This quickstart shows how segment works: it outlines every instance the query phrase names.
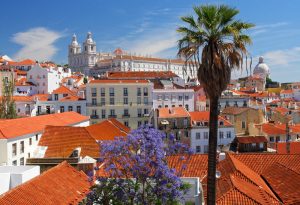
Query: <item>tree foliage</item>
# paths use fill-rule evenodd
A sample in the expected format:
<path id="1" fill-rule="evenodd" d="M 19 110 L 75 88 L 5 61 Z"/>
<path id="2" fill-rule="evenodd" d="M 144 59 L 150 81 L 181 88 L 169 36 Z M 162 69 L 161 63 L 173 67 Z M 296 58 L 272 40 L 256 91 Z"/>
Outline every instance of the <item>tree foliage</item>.
<path id="1" fill-rule="evenodd" d="M 182 199 L 184 193 L 188 187 L 184 185 L 180 178 L 180 174 L 182 170 L 177 170 L 169 168 L 166 158 L 168 155 L 179 154 L 183 154 L 182 159 L 189 158 L 191 151 L 187 146 L 175 141 L 174 136 L 166 137 L 166 135 L 156 129 L 148 127 L 142 127 L 133 131 L 125 138 L 118 138 L 114 141 L 101 144 L 101 161 L 103 164 L 102 170 L 105 175 L 97 178 L 97 182 L 88 197 L 87 204 L 102 204 L 106 205 L 111 204 L 175 204 Z"/>
<path id="2" fill-rule="evenodd" d="M 0 118 L 3 119 L 12 119 L 17 117 L 16 108 L 15 101 L 14 103 L 13 97 L 14 87 L 14 83 L 15 82 L 11 81 L 6 82 L 4 78 L 2 83 L 3 87 L 1 99 L 0 108 Z"/>

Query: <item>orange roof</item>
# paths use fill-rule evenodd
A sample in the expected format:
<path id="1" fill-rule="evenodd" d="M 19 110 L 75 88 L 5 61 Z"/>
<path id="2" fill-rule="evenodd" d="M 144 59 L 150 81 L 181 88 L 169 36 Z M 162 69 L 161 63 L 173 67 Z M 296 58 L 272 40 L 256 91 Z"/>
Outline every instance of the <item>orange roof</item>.
<path id="1" fill-rule="evenodd" d="M 172 60 L 159 58 L 149 57 L 138 56 L 126 55 L 118 55 L 113 59 L 122 59 L 127 60 L 125 59 L 132 60 L 141 61 L 158 62 L 168 62 L 180 64 L 185 64 L 185 61 L 184 61 L 180 59 L 170 59 Z"/>
<path id="2" fill-rule="evenodd" d="M 122 137 L 127 136 L 130 131 L 130 128 L 127 127 L 115 119 L 111 118 L 113 119 L 108 119 L 99 123 L 88 126 L 86 129 L 93 138 L 97 140 L 114 140 L 116 136 L 117 137 Z"/>
<path id="3" fill-rule="evenodd" d="M 86 156 L 95 157 L 95 158 L 99 157 L 99 146 L 95 139 L 91 137 L 88 131 L 83 127 L 58 126 L 46 126 L 43 134 L 39 142 L 38 146 L 47 146 L 47 149 L 45 153 L 45 158 L 49 158 L 53 157 L 60 158 L 65 158 L 69 157 L 76 148 L 81 147 L 80 156 L 84 157 Z"/>
<path id="4" fill-rule="evenodd" d="M 274 109 L 276 110 L 274 111 L 280 112 L 278 113 L 284 114 L 290 111 L 289 110 L 289 109 L 282 107 L 278 107 Z"/>
<path id="5" fill-rule="evenodd" d="M 206 98 L 207 100 L 206 96 L 200 96 L 202 95 L 198 96 L 197 100 L 202 102 L 206 102 Z"/>
<path id="6" fill-rule="evenodd" d="M 292 94 L 293 92 L 293 90 L 289 89 L 291 90 L 281 90 L 280 94 Z"/>
<path id="7" fill-rule="evenodd" d="M 107 77 L 110 79 L 146 79 L 163 78 L 167 78 L 178 77 L 176 74 L 170 71 L 146 71 L 148 72 L 142 71 L 130 71 L 128 72 L 108 72 Z"/>
<path id="8" fill-rule="evenodd" d="M 33 102 L 33 98 L 30 96 L 13 96 L 13 100 L 16 102 Z"/>
<path id="9" fill-rule="evenodd" d="M 17 69 L 14 71 L 18 74 L 16 75 L 21 75 L 26 76 L 27 75 L 27 71 L 20 70 Z"/>
<path id="10" fill-rule="evenodd" d="M 45 129 L 46 125 L 64 126 L 68 125 L 72 125 L 89 120 L 89 117 L 84 116 L 79 114 L 75 112 L 63 112 L 65 113 L 60 113 L 44 115 L 32 117 L 29 117 L 13 119 L 5 120 L 1 121 L 0 126 L 0 139 L 8 139 L 17 137 L 29 134 L 42 132 Z"/>
<path id="11" fill-rule="evenodd" d="M 27 82 L 27 79 L 26 78 L 22 78 L 20 79 L 15 82 L 15 86 L 37 86 L 31 82 Z"/>
<path id="12" fill-rule="evenodd" d="M 268 142 L 268 141 L 265 136 L 241 136 L 236 138 L 239 143 L 247 144 L 254 143 L 263 143 Z"/>
<path id="13" fill-rule="evenodd" d="M 183 117 L 189 117 L 190 115 L 188 111 L 183 107 L 173 107 L 171 108 L 160 108 L 158 109 L 159 115 L 158 113 L 160 119 L 161 118 L 166 118 Z"/>
<path id="14" fill-rule="evenodd" d="M 189 112 L 189 113 L 191 117 L 191 121 L 209 121 L 209 111 L 195 111 L 193 112 Z M 222 116 L 219 116 L 219 122 L 220 120 L 224 121 L 224 125 L 227 126 L 232 126 L 232 125 L 229 121 L 225 120 Z"/>
<path id="15" fill-rule="evenodd" d="M 283 202 L 283 204 L 291 204 L 289 205 L 296 204 L 300 204 L 300 188 L 299 190 L 300 182 L 300 174 L 279 163 L 274 163 L 265 170 L 262 174 L 262 175 L 268 182 L 268 183 L 272 189 L 279 197 Z"/>
<path id="16" fill-rule="evenodd" d="M 40 175 L 20 185 L 4 194 L 0 196 L 0 204 L 5 205 L 14 205 L 18 204 L 27 205 L 55 205 L 60 204 L 65 205 L 78 204 L 81 200 L 85 198 L 87 193 L 89 192 L 90 184 L 86 175 L 82 171 L 78 171 L 66 162 L 62 162 L 62 163 L 44 172 Z"/>
<path id="17" fill-rule="evenodd" d="M 70 90 L 70 89 L 65 86 L 61 85 L 63 86 L 61 86 L 53 91 L 52 94 L 65 94 L 74 95 L 74 92 Z"/>
<path id="18" fill-rule="evenodd" d="M 14 66 L 30 65 L 33 65 L 37 62 L 35 61 L 30 59 L 26 59 L 18 62 L 9 61 L 8 64 Z"/>
<path id="19" fill-rule="evenodd" d="M 48 101 L 49 95 L 47 94 L 36 94 L 32 96 L 34 100 L 44 101 Z"/>
<path id="20" fill-rule="evenodd" d="M 106 79 L 99 79 L 97 80 L 92 80 L 91 79 L 90 84 L 100 83 L 115 84 L 129 84 L 144 83 L 149 83 L 149 81 L 147 80 L 128 80 L 126 79 L 122 80 L 124 79 L 120 80 Z"/>

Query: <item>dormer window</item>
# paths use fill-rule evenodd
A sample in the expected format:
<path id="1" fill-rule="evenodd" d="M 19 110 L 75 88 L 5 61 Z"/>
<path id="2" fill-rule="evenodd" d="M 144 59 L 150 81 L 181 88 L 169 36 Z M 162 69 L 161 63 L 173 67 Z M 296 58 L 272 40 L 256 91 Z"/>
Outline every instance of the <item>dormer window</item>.
<path id="1" fill-rule="evenodd" d="M 223 126 L 224 124 L 223 120 L 222 122 L 221 120 L 219 123 L 220 126 Z"/>

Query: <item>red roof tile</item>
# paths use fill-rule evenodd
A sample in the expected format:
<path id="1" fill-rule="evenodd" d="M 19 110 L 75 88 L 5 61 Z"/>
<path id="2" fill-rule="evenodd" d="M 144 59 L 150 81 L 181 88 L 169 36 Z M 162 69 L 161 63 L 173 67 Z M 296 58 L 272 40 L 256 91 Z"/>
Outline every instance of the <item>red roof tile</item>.
<path id="1" fill-rule="evenodd" d="M 132 80 L 124 79 L 120 80 L 110 79 L 99 79 L 97 80 L 92 80 L 91 79 L 90 84 L 100 83 L 101 85 L 101 83 L 114 84 L 133 84 L 140 83 L 138 84 L 143 83 L 149 83 L 149 81 L 147 80 Z"/>
<path id="2" fill-rule="evenodd" d="M 70 90 L 70 89 L 62 85 L 63 86 L 61 86 L 53 91 L 52 94 L 63 94 L 74 95 L 74 92 Z"/>
<path id="3" fill-rule="evenodd" d="M 16 66 L 29 65 L 33 65 L 37 62 L 35 61 L 30 59 L 26 59 L 18 62 L 8 61 L 8 64 L 12 66 Z"/>
<path id="4" fill-rule="evenodd" d="M 4 194 L 0 196 L 0 204 L 3 205 L 55 205 L 59 204 L 64 205 L 78 204 L 86 195 L 89 191 L 90 185 L 88 178 L 84 173 L 78 171 L 66 162 L 62 162 L 62 163 L 46 171 L 40 175 L 20 185 Z"/>
<path id="5" fill-rule="evenodd" d="M 174 107 L 170 108 L 159 108 L 158 111 L 159 118 L 166 118 L 183 117 L 189 117 L 190 115 L 188 111 L 183 107 Z"/>
<path id="6" fill-rule="evenodd" d="M 203 121 L 207 121 L 208 123 L 209 119 L 209 111 L 195 111 L 193 112 L 189 112 L 189 113 L 191 117 L 191 121 L 196 122 Z M 219 121 L 223 121 L 225 126 L 232 126 L 232 125 L 229 121 L 225 120 L 222 116 L 219 116 Z"/>
<path id="7" fill-rule="evenodd" d="M 237 137 L 237 141 L 240 143 L 246 144 L 253 143 L 263 143 L 268 142 L 268 141 L 265 136 L 240 136 L 241 137 Z"/>
<path id="8" fill-rule="evenodd" d="M 65 158 L 69 157 L 76 148 L 81 148 L 80 155 L 83 157 L 88 156 L 96 158 L 99 157 L 99 146 L 95 139 L 91 137 L 87 130 L 83 127 L 58 126 L 46 126 L 43 134 L 39 142 L 38 146 L 47 146 L 44 158 L 49 158 L 54 157 L 61 158 Z"/>
<path id="9" fill-rule="evenodd" d="M 146 71 L 148 72 L 142 71 L 130 71 L 128 72 L 108 72 L 108 74 L 107 78 L 112 79 L 149 79 L 164 78 L 162 79 L 169 78 L 178 77 L 176 74 L 170 71 Z"/>
<path id="10" fill-rule="evenodd" d="M 41 132 L 44 130 L 46 125 L 50 125 L 61 126 L 71 125 L 89 120 L 89 118 L 85 116 L 79 114 L 75 112 L 63 112 L 65 113 L 60 113 L 30 117 L 12 119 L 1 121 L 0 126 L 0 130 L 2 134 L 2 137 L 0 134 L 0 139 L 8 139 L 17 137 L 29 134 Z"/>
<path id="11" fill-rule="evenodd" d="M 117 137 L 123 137 L 127 136 L 130 131 L 130 128 L 127 127 L 115 119 L 111 118 L 113 119 L 108 119 L 99 123 L 88 126 L 86 129 L 93 138 L 100 141 L 103 140 L 114 140 L 116 136 Z"/>

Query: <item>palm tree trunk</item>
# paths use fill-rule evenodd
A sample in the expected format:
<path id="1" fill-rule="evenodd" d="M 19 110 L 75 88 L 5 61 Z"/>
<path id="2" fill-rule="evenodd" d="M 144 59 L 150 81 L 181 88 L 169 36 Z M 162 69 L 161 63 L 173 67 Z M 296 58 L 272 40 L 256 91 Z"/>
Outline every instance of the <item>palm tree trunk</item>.
<path id="1" fill-rule="evenodd" d="M 207 204 L 210 205 L 215 205 L 216 199 L 216 161 L 217 147 L 218 127 L 218 116 L 219 112 L 218 107 L 219 101 L 219 97 L 215 97 L 212 99 L 210 99 L 210 111 L 209 132 L 209 140 L 208 161 L 208 165 L 207 186 Z"/>

